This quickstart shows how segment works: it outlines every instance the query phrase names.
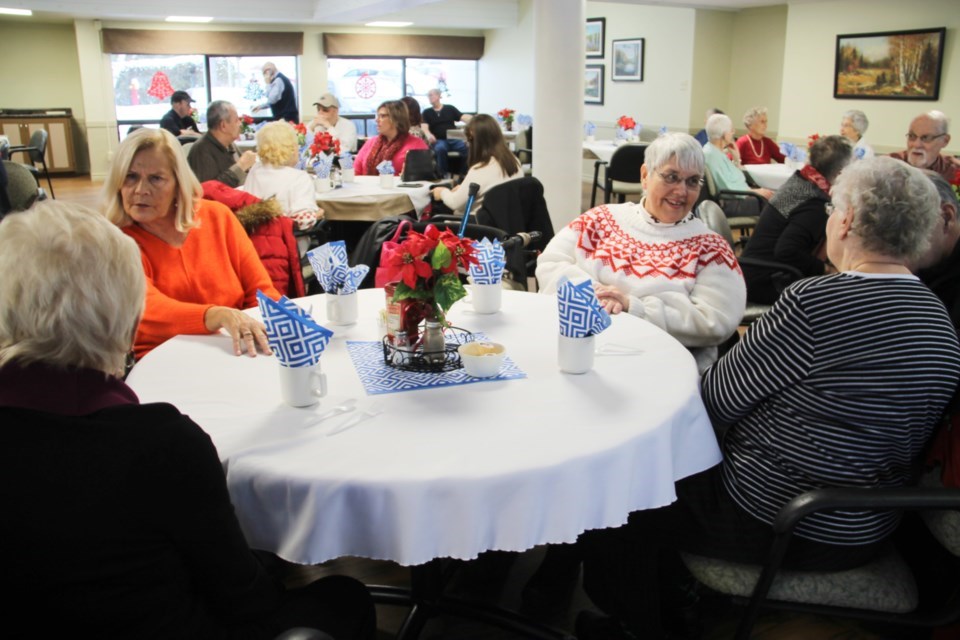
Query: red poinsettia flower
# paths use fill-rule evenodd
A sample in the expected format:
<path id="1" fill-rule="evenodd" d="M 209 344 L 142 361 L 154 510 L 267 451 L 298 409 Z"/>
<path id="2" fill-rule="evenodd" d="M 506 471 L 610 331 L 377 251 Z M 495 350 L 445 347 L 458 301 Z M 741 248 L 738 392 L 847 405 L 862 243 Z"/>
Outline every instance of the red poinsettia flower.
<path id="1" fill-rule="evenodd" d="M 306 125 L 303 123 L 297 123 L 293 125 L 295 130 L 298 134 L 304 134 L 304 136 L 307 132 Z"/>
<path id="2" fill-rule="evenodd" d="M 241 116 L 243 123 L 243 124 L 248 125 L 248 126 L 253 124 L 254 120 L 252 116 L 245 114 Z"/>
<path id="3" fill-rule="evenodd" d="M 515 112 L 515 110 L 507 108 L 503 108 L 496 114 L 504 120 L 512 120 Z"/>
<path id="4" fill-rule="evenodd" d="M 400 280 L 413 290 L 417 288 L 418 278 L 429 279 L 433 274 L 433 270 L 430 264 L 424 260 L 435 245 L 421 235 L 411 232 L 410 236 L 399 245 L 398 249 L 385 259 L 381 266 L 388 270 L 388 277 L 390 281 Z"/>
<path id="5" fill-rule="evenodd" d="M 320 132 L 315 135 L 310 151 L 312 155 L 316 156 L 322 153 L 327 153 L 332 151 L 335 155 L 339 155 L 340 151 L 340 144 L 339 140 L 334 139 L 329 132 Z"/>
<path id="6" fill-rule="evenodd" d="M 461 238 L 448 229 L 441 231 L 433 225 L 428 225 L 424 233 L 425 237 L 437 244 L 443 244 L 449 254 L 450 258 L 446 264 L 440 264 L 438 267 L 442 273 L 456 273 L 460 267 L 467 268 L 472 263 L 476 264 L 477 260 L 474 255 L 473 240 Z"/>
<path id="7" fill-rule="evenodd" d="M 819 133 L 815 133 L 809 136 L 808 137 L 808 150 L 813 148 L 812 147 L 819 139 L 821 137 Z"/>
<path id="8" fill-rule="evenodd" d="M 631 117 L 624 115 L 618 119 L 617 123 L 619 127 L 625 130 L 631 130 L 635 128 L 636 124 L 635 120 Z"/>

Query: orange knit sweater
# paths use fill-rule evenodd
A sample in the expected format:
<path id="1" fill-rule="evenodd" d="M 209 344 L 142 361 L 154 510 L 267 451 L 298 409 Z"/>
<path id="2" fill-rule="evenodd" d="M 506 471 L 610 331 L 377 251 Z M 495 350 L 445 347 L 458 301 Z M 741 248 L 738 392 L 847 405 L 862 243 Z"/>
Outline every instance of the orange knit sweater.
<path id="1" fill-rule="evenodd" d="M 195 215 L 196 226 L 190 230 L 183 245 L 177 249 L 133 223 L 122 229 L 139 244 L 147 284 L 146 305 L 136 338 L 134 348 L 137 360 L 167 339 L 182 334 L 208 334 L 203 317 L 211 306 L 222 306 L 240 309 L 256 306 L 256 291 L 260 290 L 275 300 L 280 297 L 247 235 L 229 208 L 219 203 L 201 200 Z"/>

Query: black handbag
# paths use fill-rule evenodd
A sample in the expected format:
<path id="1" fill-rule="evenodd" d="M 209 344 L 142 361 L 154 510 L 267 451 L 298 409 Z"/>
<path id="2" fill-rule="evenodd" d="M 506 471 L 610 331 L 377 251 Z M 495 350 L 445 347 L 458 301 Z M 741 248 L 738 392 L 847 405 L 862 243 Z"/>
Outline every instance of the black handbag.
<path id="1" fill-rule="evenodd" d="M 402 176 L 402 182 L 433 181 L 439 179 L 434 151 L 430 149 L 409 150 L 405 158 Z"/>

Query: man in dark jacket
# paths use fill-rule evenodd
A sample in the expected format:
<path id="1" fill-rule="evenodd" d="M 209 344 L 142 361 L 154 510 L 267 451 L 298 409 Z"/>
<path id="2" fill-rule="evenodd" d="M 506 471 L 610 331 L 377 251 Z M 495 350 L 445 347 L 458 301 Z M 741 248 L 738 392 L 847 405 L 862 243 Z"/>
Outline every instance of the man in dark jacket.
<path id="1" fill-rule="evenodd" d="M 299 110 L 295 92 L 292 82 L 283 74 L 278 71 L 274 63 L 268 62 L 263 65 L 263 75 L 267 88 L 267 102 L 252 108 L 255 113 L 268 107 L 272 110 L 272 120 L 282 119 L 295 123 L 299 123 Z"/>
<path id="2" fill-rule="evenodd" d="M 192 116 L 192 109 L 191 105 L 194 101 L 186 91 L 179 90 L 173 93 L 170 100 L 172 109 L 163 116 L 160 122 L 160 127 L 178 137 L 182 136 L 199 137 L 201 134 Z"/>

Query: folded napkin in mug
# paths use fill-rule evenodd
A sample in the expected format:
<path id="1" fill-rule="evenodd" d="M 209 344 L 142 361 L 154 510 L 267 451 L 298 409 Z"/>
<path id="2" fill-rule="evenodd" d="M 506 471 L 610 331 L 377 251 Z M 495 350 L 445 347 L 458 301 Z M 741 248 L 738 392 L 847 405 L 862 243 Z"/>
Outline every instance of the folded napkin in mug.
<path id="1" fill-rule="evenodd" d="M 319 178 L 324 179 L 329 178 L 331 174 L 333 160 L 333 156 L 322 153 L 318 155 L 316 160 L 313 165 L 315 175 Z"/>
<path id="2" fill-rule="evenodd" d="M 594 136 L 596 129 L 596 125 L 592 122 L 587 121 L 584 125 L 584 134 L 588 136 Z"/>
<path id="3" fill-rule="evenodd" d="M 343 240 L 329 242 L 308 252 L 307 256 L 317 278 L 325 292 L 343 295 L 354 293 L 369 271 L 369 266 L 362 264 L 350 267 L 348 263 L 346 244 Z"/>
<path id="4" fill-rule="evenodd" d="M 283 366 L 292 367 L 315 366 L 319 360 L 333 332 L 317 324 L 308 313 L 283 296 L 276 302 L 259 291 L 257 293 L 258 304 L 266 329 L 266 333 L 270 346 L 278 360 Z"/>
<path id="5" fill-rule="evenodd" d="M 389 160 L 384 160 L 376 166 L 376 170 L 378 171 L 379 175 L 394 175 L 394 168 L 393 163 Z"/>
<path id="6" fill-rule="evenodd" d="M 354 159 L 351 153 L 346 151 L 339 156 L 339 160 L 340 166 L 342 170 L 349 170 L 354 168 Z"/>
<path id="7" fill-rule="evenodd" d="M 594 291 L 593 284 L 590 278 L 576 282 L 562 279 L 557 292 L 558 306 L 561 335 L 569 337 L 584 337 L 598 334 L 610 326 L 611 322 L 610 316 L 600 303 Z"/>
<path id="8" fill-rule="evenodd" d="M 499 284 L 502 279 L 502 274 L 506 263 L 504 250 L 498 239 L 491 240 L 484 237 L 480 242 L 474 241 L 475 252 L 478 264 L 469 264 L 469 271 L 472 281 L 476 284 Z"/>

